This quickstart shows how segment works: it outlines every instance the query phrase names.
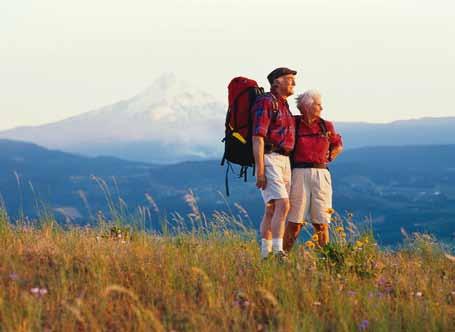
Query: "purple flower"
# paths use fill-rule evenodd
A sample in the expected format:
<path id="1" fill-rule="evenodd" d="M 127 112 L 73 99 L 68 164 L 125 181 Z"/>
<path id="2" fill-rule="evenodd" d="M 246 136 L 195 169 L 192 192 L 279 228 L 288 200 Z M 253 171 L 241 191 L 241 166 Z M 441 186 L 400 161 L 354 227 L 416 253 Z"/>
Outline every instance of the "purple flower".
<path id="1" fill-rule="evenodd" d="M 356 292 L 351 290 L 347 292 L 347 295 L 353 297 L 356 295 Z"/>
<path id="2" fill-rule="evenodd" d="M 11 280 L 15 281 L 19 279 L 19 277 L 17 273 L 14 272 L 10 274 L 9 277 Z"/>
<path id="3" fill-rule="evenodd" d="M 367 320 L 363 320 L 359 323 L 358 327 L 360 331 L 366 331 L 368 329 L 369 325 L 369 321 Z"/>

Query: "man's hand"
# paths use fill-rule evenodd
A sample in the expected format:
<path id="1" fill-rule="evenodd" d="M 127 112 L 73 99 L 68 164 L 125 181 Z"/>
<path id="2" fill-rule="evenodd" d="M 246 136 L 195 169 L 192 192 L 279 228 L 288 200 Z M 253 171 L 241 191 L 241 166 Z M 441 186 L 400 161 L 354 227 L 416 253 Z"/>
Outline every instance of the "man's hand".
<path id="1" fill-rule="evenodd" d="M 264 190 L 266 187 L 267 181 L 265 175 L 257 175 L 256 178 L 256 188 Z"/>

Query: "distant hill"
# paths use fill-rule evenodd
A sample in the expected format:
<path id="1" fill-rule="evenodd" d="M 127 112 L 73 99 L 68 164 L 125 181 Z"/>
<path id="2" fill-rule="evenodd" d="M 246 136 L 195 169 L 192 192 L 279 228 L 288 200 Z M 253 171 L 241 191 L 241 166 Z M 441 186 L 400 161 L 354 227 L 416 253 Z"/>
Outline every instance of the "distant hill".
<path id="1" fill-rule="evenodd" d="M 162 213 L 178 212 L 185 216 L 190 210 L 183 198 L 189 189 L 193 190 L 203 211 L 209 214 L 215 210 L 228 210 L 223 196 L 224 190 L 225 169 L 219 166 L 219 161 L 187 162 L 164 166 L 126 161 L 114 158 L 89 158 L 45 149 L 32 144 L 4 140 L 0 140 L 0 192 L 11 215 L 17 216 L 21 210 L 32 217 L 42 209 L 40 202 L 45 202 L 47 206 L 64 220 L 65 216 L 79 223 L 85 223 L 99 211 L 110 214 L 102 183 L 93 179 L 92 174 L 107 182 L 114 205 L 127 205 L 126 209 L 132 214 L 137 213 L 137 206 L 147 206 L 152 212 L 152 227 L 156 227 L 160 219 L 145 196 L 146 192 L 153 197 Z M 331 166 L 334 185 L 334 207 L 343 215 L 348 211 L 354 212 L 358 221 L 369 215 L 383 244 L 394 244 L 401 239 L 400 227 L 413 231 L 431 231 L 446 240 L 453 240 L 455 229 L 455 145 L 436 146 L 382 147 L 372 147 L 348 150 Z M 231 175 L 230 182 L 232 195 L 227 201 L 234 213 L 240 213 L 232 204 L 237 202 L 248 210 L 252 224 L 257 226 L 263 209 L 260 196 L 253 183 L 254 178 L 246 184 Z M 119 203 L 119 195 L 125 203 Z"/>
<path id="2" fill-rule="evenodd" d="M 455 144 L 455 133 L 452 128 L 455 128 L 455 117 L 442 117 L 440 118 L 423 118 L 419 119 L 395 121 L 390 123 L 381 124 L 363 123 L 354 123 L 342 122 L 336 123 L 337 130 L 342 134 L 346 148 L 354 148 L 368 146 L 392 146 L 415 145 L 428 145 Z"/>

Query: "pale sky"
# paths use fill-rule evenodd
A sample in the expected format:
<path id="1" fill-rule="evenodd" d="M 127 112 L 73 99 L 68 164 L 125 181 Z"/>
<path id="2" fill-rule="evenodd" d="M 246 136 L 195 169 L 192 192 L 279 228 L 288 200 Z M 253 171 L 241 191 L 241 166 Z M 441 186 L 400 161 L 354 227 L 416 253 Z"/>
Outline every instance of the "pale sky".
<path id="1" fill-rule="evenodd" d="M 37 125 L 64 119 L 135 95 L 148 86 L 163 73 L 172 72 L 180 79 L 201 88 L 225 102 L 228 82 L 234 76 L 242 75 L 257 79 L 261 85 L 268 87 L 266 75 L 277 66 L 287 66 L 298 71 L 296 92 L 315 87 L 322 92 L 326 118 L 339 121 L 359 121 L 380 122 L 429 116 L 455 116 L 455 2 L 447 0 L 345 0 L 341 1 L 317 0 L 161 0 L 108 0 L 0 0 L 0 130 L 25 125 Z"/>

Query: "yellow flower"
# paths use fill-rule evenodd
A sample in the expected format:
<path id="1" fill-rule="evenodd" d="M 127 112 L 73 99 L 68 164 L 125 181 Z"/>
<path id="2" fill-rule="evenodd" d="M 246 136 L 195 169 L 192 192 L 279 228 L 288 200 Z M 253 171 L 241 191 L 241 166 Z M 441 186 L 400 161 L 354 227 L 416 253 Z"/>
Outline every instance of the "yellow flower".
<path id="1" fill-rule="evenodd" d="M 369 239 L 367 238 L 365 238 L 364 241 L 365 244 L 369 243 Z"/>
<path id="2" fill-rule="evenodd" d="M 319 238 L 317 234 L 314 234 L 311 239 L 313 240 L 311 241 L 318 241 Z"/>
<path id="3" fill-rule="evenodd" d="M 315 245 L 312 241 L 308 241 L 305 243 L 306 247 L 310 248 L 310 249 L 315 247 Z"/>
<path id="4" fill-rule="evenodd" d="M 340 232 L 340 237 L 344 239 L 345 237 L 346 239 L 346 233 L 344 232 Z"/>
<path id="5" fill-rule="evenodd" d="M 325 211 L 329 214 L 332 214 L 336 211 L 332 208 L 329 208 Z"/>
<path id="6" fill-rule="evenodd" d="M 344 228 L 341 226 L 339 226 L 335 228 L 336 232 L 341 233 L 345 232 L 344 231 Z"/>
<path id="7" fill-rule="evenodd" d="M 363 242 L 358 240 L 357 240 L 355 244 L 355 247 L 358 248 L 359 248 L 363 246 Z"/>

